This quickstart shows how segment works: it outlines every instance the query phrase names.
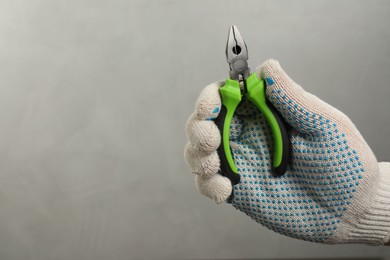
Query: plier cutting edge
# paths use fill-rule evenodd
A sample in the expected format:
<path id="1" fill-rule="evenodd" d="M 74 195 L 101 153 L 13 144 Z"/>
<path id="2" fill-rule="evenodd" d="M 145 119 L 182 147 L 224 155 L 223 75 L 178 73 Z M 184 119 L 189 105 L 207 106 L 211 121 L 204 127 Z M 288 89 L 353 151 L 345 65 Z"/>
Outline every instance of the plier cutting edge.
<path id="1" fill-rule="evenodd" d="M 229 138 L 231 121 L 237 107 L 240 103 L 244 94 L 261 112 L 265 117 L 271 128 L 274 142 L 272 169 L 274 174 L 279 175 L 283 175 L 286 171 L 288 160 L 290 147 L 287 126 L 283 119 L 278 112 L 266 98 L 266 86 L 263 80 L 258 78 L 256 73 L 251 74 L 248 65 L 248 53 L 246 44 L 236 26 L 231 26 L 229 32 L 226 48 L 226 57 L 230 67 L 229 76 L 225 83 L 219 90 L 222 103 L 221 110 L 215 121 L 221 133 L 221 143 L 218 149 L 218 153 L 221 161 L 220 172 L 223 176 L 229 178 L 233 185 L 237 184 L 240 180 L 240 176 L 235 165 L 231 151 Z"/>

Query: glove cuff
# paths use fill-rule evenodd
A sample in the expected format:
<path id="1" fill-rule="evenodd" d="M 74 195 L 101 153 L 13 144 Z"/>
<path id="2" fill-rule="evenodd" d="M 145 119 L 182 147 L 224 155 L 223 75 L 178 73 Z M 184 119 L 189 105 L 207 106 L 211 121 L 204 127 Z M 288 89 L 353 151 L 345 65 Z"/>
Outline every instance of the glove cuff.
<path id="1" fill-rule="evenodd" d="M 376 245 L 383 245 L 390 240 L 390 163 L 386 162 L 382 162 L 378 164 L 379 171 L 372 195 L 366 194 L 372 198 L 367 201 L 368 205 L 356 210 L 355 218 L 347 220 L 338 229 L 339 236 L 334 238 L 334 242 L 343 243 L 360 243 Z"/>

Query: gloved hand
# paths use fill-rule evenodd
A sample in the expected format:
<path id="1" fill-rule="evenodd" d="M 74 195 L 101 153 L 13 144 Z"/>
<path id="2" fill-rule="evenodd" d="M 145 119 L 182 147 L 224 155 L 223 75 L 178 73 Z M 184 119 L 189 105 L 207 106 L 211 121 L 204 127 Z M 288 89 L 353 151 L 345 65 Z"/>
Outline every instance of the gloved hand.
<path id="1" fill-rule="evenodd" d="M 381 245 L 389 241 L 390 231 L 390 163 L 378 163 L 373 153 L 354 125 L 347 116 L 315 96 L 306 92 L 288 77 L 276 60 L 269 60 L 261 66 L 258 76 L 265 79 L 267 86 L 266 95 L 290 126 L 291 160 L 286 174 L 280 177 L 273 175 L 271 170 L 273 141 L 267 122 L 253 104 L 244 99 L 232 120 L 230 143 L 236 166 L 241 177 L 240 183 L 232 187 L 230 180 L 219 174 L 220 161 L 216 150 L 221 142 L 220 133 L 213 120 L 218 116 L 221 103 L 218 89 L 222 86 L 223 82 L 211 84 L 203 90 L 197 102 L 195 112 L 191 115 L 186 128 L 189 141 L 185 149 L 185 157 L 195 176 L 196 186 L 200 192 L 218 203 L 226 201 L 232 193 L 231 205 L 243 212 L 259 223 L 274 231 L 294 238 L 323 243 L 361 243 Z"/>

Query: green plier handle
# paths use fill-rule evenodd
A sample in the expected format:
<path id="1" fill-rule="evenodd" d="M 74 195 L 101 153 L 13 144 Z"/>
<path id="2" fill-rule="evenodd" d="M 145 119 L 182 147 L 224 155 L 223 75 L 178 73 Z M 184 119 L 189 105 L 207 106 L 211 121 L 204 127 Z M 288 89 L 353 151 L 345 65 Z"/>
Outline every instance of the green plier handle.
<path id="1" fill-rule="evenodd" d="M 289 137 L 286 124 L 277 110 L 267 101 L 265 93 L 265 85 L 264 80 L 259 79 L 255 73 L 252 73 L 245 81 L 247 98 L 258 108 L 265 117 L 271 128 L 274 142 L 273 161 L 273 173 L 277 175 L 283 175 L 286 171 L 288 163 L 289 151 Z M 230 126 L 234 113 L 242 98 L 239 81 L 227 79 L 224 85 L 220 88 L 220 92 L 222 103 L 221 111 L 215 121 L 221 133 L 221 144 L 218 150 L 221 166 L 220 164 L 221 174 L 230 179 L 233 185 L 239 183 L 240 177 L 234 162 L 230 146 L 230 142 L 229 138 L 230 134 Z"/>

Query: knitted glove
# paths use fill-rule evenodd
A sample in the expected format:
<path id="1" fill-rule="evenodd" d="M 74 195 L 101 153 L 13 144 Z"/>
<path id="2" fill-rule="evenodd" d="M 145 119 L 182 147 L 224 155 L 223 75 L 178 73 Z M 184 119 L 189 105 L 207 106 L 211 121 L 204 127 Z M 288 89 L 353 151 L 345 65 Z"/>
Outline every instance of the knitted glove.
<path id="1" fill-rule="evenodd" d="M 218 115 L 221 102 L 218 89 L 222 86 L 223 82 L 211 84 L 203 90 L 197 102 L 195 111 L 187 122 L 187 133 L 189 141 L 185 149 L 185 157 L 195 176 L 196 185 L 199 191 L 219 203 L 226 201 L 232 193 L 231 205 L 266 227 L 284 235 L 305 240 L 324 243 L 361 243 L 381 245 L 389 241 L 390 232 L 390 163 L 378 163 L 373 153 L 354 125 L 347 116 L 315 96 L 306 92 L 288 77 L 276 60 L 269 60 L 262 65 L 258 76 L 265 79 L 267 86 L 266 95 L 290 126 L 291 160 L 286 173 L 280 177 L 273 175 L 271 169 L 273 141 L 270 129 L 262 114 L 245 98 L 238 108 L 232 121 L 230 143 L 236 166 L 241 177 L 240 183 L 232 187 L 231 182 L 218 173 L 220 162 L 216 151 L 220 143 L 220 133 L 213 121 Z"/>

